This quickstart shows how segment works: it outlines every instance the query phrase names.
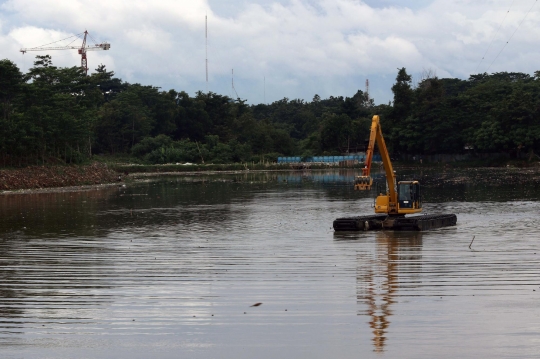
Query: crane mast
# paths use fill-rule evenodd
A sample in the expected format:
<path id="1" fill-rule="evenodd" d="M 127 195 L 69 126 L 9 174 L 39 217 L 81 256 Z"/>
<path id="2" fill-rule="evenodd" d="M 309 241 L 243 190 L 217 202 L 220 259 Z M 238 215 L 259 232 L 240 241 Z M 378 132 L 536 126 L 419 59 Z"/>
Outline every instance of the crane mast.
<path id="1" fill-rule="evenodd" d="M 81 57 L 81 69 L 86 75 L 88 74 L 87 57 L 87 51 L 110 50 L 110 43 L 104 42 L 99 44 L 94 42 L 94 45 L 87 45 L 87 37 L 93 38 L 89 34 L 86 29 L 83 33 L 76 35 L 70 37 L 66 39 L 60 41 L 63 41 L 75 37 L 80 38 L 83 34 L 83 41 L 81 46 L 73 46 L 69 45 L 65 46 L 50 46 L 44 45 L 36 47 L 30 48 L 21 48 L 20 50 L 23 54 L 30 51 L 38 51 L 61 50 L 76 49 Z M 51 45 L 58 42 L 57 41 L 47 45 Z"/>
<path id="2" fill-rule="evenodd" d="M 81 69 L 87 74 L 88 69 L 87 64 L 87 60 L 86 51 L 85 46 L 86 48 L 86 42 L 88 33 L 85 29 L 83 41 L 81 48 L 78 51 L 78 52 L 81 56 Z"/>

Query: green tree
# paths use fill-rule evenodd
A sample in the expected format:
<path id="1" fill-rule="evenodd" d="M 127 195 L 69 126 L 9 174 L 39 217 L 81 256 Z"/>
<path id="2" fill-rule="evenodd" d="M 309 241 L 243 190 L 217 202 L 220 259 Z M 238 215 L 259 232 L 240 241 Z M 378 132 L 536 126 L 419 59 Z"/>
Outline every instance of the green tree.
<path id="1" fill-rule="evenodd" d="M 85 159 L 89 153 L 87 149 L 91 118 L 95 116 L 95 108 L 89 107 L 89 83 L 87 78 L 79 67 L 65 68 L 58 68 L 53 66 L 51 56 L 36 56 L 34 67 L 30 69 L 26 77 L 30 82 L 25 86 L 20 105 L 25 110 L 20 120 L 19 125 L 24 136 L 21 145 L 27 157 L 38 157 L 43 162 L 51 158 L 60 158 L 67 162 L 79 162 Z"/>
<path id="2" fill-rule="evenodd" d="M 132 90 L 131 87 L 117 95 L 115 99 L 103 105 L 100 109 L 98 123 L 96 127 L 97 136 L 100 140 L 102 148 L 112 154 L 129 152 L 135 145 L 144 138 L 150 135 L 154 124 L 154 119 L 151 115 L 150 109 L 140 100 L 139 95 L 138 88 Z"/>
<path id="3" fill-rule="evenodd" d="M 328 114 L 323 115 L 322 125 L 320 137 L 322 150 L 335 153 L 345 152 L 346 150 L 350 148 L 350 141 L 352 130 L 352 122 L 349 116 L 344 114 L 343 115 L 339 115 L 327 113 Z"/>
<path id="4" fill-rule="evenodd" d="M 402 69 L 398 69 L 398 74 L 396 78 L 396 82 L 391 89 L 394 95 L 392 116 L 394 120 L 399 120 L 408 117 L 411 113 L 412 108 L 414 95 L 413 90 L 411 86 L 412 81 L 412 77 L 407 73 L 405 68 L 400 68 Z"/>

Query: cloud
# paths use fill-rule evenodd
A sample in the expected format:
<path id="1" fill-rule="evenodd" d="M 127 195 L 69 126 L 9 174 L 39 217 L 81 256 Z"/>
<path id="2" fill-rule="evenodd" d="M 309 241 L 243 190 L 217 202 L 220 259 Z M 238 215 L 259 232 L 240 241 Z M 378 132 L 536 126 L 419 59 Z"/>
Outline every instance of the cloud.
<path id="1" fill-rule="evenodd" d="M 227 8 L 214 1 L 200 0 L 183 1 L 167 0 L 146 1 L 74 0 L 8 0 L 3 3 L 0 21 L 0 43 L 3 57 L 10 58 L 25 69 L 18 48 L 40 45 L 88 30 L 97 42 L 110 41 L 112 50 L 105 52 L 92 52 L 87 57 L 91 69 L 103 62 L 120 77 L 128 81 L 193 92 L 205 89 L 205 16 L 208 16 L 208 47 L 211 91 L 231 95 L 231 68 L 235 74 L 235 86 L 240 96 L 252 103 L 262 102 L 266 86 L 266 102 L 285 97 L 311 99 L 316 92 L 323 97 L 340 95 L 352 96 L 369 77 L 376 102 L 386 102 L 392 97 L 390 88 L 399 67 L 404 67 L 417 78 L 424 69 L 435 71 L 439 77 L 467 77 L 474 72 L 515 71 L 531 73 L 535 70 L 539 51 L 535 45 L 540 37 L 540 6 L 532 10 L 500 56 L 496 57 L 534 2 L 516 2 L 508 13 L 508 1 L 498 0 L 423 0 L 413 8 L 407 7 L 407 1 L 389 0 L 382 2 L 351 0 L 278 0 L 227 1 Z M 57 66 L 75 66 L 80 60 L 75 50 L 51 53 Z"/>

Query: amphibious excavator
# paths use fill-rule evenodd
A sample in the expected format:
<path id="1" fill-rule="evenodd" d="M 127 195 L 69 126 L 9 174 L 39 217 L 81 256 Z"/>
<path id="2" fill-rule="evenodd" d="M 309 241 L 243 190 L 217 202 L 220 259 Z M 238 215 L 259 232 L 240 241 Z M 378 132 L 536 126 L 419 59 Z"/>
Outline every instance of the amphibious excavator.
<path id="1" fill-rule="evenodd" d="M 375 143 L 378 146 L 386 176 L 386 194 L 381 193 L 376 197 L 374 208 L 376 214 L 336 219 L 333 223 L 334 231 L 352 231 L 382 229 L 397 230 L 426 230 L 455 225 L 458 219 L 455 214 L 421 215 L 405 217 L 405 215 L 420 213 L 422 209 L 422 199 L 419 181 L 397 181 L 382 133 L 379 116 L 375 115 L 372 120 L 370 136 L 362 175 L 357 177 L 354 182 L 354 190 L 370 190 L 373 185 L 373 179 L 370 174 Z"/>

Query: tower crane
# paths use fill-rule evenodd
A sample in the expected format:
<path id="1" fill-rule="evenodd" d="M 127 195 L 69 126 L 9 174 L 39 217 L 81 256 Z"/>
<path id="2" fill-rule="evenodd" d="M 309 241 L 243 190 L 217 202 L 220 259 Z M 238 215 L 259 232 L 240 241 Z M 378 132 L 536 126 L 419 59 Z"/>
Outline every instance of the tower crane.
<path id="1" fill-rule="evenodd" d="M 87 57 L 86 53 L 89 51 L 108 50 L 110 49 L 110 43 L 104 42 L 98 44 L 90 35 L 86 29 L 84 32 L 55 42 L 36 47 L 30 48 L 21 48 L 20 50 L 23 54 L 29 51 L 40 51 L 57 50 L 61 50 L 76 49 L 81 56 L 81 67 L 82 71 L 86 74 L 88 73 L 87 61 Z M 75 37 L 77 38 L 65 46 L 49 46 L 55 44 L 61 41 L 64 41 L 72 38 Z M 76 40 L 81 38 L 83 35 L 83 41 L 81 46 L 70 45 Z M 92 45 L 87 45 L 87 36 L 95 43 Z"/>

